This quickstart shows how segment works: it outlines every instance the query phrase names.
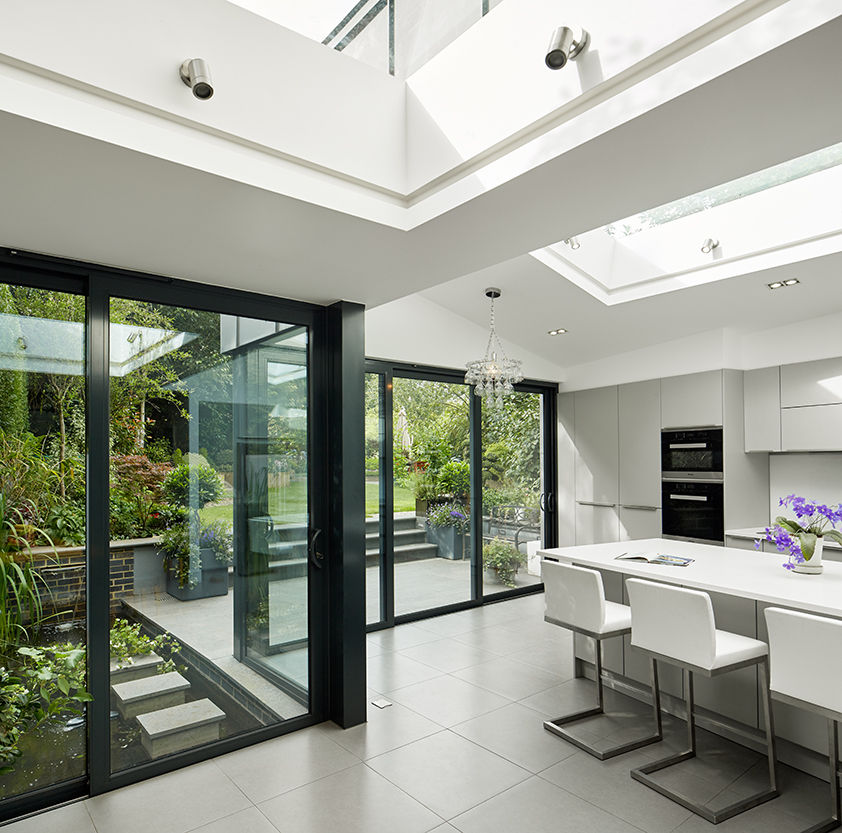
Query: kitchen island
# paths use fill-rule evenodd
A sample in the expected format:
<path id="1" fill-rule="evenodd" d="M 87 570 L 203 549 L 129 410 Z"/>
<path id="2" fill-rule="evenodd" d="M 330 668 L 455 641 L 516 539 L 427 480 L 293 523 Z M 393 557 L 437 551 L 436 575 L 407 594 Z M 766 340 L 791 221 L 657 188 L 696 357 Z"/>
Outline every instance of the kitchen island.
<path id="1" fill-rule="evenodd" d="M 540 550 L 542 558 L 598 569 L 602 574 L 607 599 L 628 604 L 623 580 L 629 576 L 661 581 L 708 592 L 712 600 L 718 628 L 766 641 L 765 607 L 779 606 L 842 619 L 842 563 L 825 561 L 822 575 L 797 574 L 783 568 L 784 555 L 655 538 L 649 539 Z M 699 726 L 759 749 L 759 701 L 757 667 L 749 667 L 717 678 L 696 678 L 696 699 L 700 713 Z M 823 778 L 827 745 L 825 719 L 778 702 L 774 703 L 775 727 L 781 760 Z M 646 697 L 648 682 L 648 661 L 630 646 L 629 636 L 605 641 L 605 667 L 610 685 L 633 696 Z M 678 669 L 662 664 L 661 685 L 666 709 L 682 714 L 683 682 Z M 667 554 L 694 559 L 687 567 L 657 565 L 617 559 L 622 553 Z M 576 635 L 576 673 L 592 676 L 593 648 L 591 641 Z M 828 657 L 827 662 L 842 662 L 842 657 Z"/>

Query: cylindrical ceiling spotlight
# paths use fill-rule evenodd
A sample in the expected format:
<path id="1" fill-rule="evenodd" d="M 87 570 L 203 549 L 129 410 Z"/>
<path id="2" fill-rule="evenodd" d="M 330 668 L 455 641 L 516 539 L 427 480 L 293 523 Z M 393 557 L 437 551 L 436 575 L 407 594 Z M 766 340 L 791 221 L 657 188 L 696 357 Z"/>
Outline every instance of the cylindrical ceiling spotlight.
<path id="1" fill-rule="evenodd" d="M 204 59 L 186 59 L 180 66 L 179 75 L 184 84 L 190 87 L 195 97 L 201 100 L 206 100 L 212 97 L 214 92 L 208 65 Z"/>
<path id="2" fill-rule="evenodd" d="M 568 238 L 563 241 L 567 246 L 573 250 L 579 249 L 581 245 L 577 237 L 573 236 L 573 237 Z"/>
<path id="3" fill-rule="evenodd" d="M 701 248 L 701 252 L 706 254 L 710 253 L 719 246 L 719 240 L 711 238 L 706 238 Z"/>
<path id="4" fill-rule="evenodd" d="M 546 67 L 555 70 L 563 68 L 569 60 L 575 60 L 578 56 L 587 46 L 589 42 L 589 33 L 583 29 L 574 30 L 569 27 L 563 26 L 555 30 L 550 41 L 545 58 Z"/>

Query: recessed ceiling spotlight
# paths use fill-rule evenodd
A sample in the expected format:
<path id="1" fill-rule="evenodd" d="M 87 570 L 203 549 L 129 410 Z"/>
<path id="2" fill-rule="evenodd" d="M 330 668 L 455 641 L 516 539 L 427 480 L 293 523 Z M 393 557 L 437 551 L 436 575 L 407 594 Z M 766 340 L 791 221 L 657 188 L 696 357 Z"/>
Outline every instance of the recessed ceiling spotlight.
<path id="1" fill-rule="evenodd" d="M 719 246 L 719 240 L 711 238 L 706 238 L 701 248 L 701 251 L 706 254 L 711 252 Z"/>
<path id="2" fill-rule="evenodd" d="M 575 60 L 582 51 L 589 45 L 589 33 L 581 28 L 576 30 L 563 26 L 556 29 L 553 33 L 545 57 L 545 65 L 552 70 L 558 70 L 564 67 L 569 60 Z"/>
<path id="3" fill-rule="evenodd" d="M 794 279 L 788 279 L 783 282 L 785 286 L 792 286 L 800 283 L 801 282 L 797 279 L 792 278 Z"/>
<path id="4" fill-rule="evenodd" d="M 574 236 L 563 240 L 563 242 L 573 250 L 579 249 L 581 244 L 577 237 Z"/>
<path id="5" fill-rule="evenodd" d="M 784 285 L 784 283 L 779 281 L 775 281 L 768 284 L 767 283 L 768 288 L 772 289 L 773 290 L 782 288 Z"/>
<path id="6" fill-rule="evenodd" d="M 213 96 L 214 90 L 207 62 L 202 58 L 185 59 L 179 69 L 179 75 L 184 84 L 190 87 L 195 98 L 202 100 L 207 100 Z"/>
<path id="7" fill-rule="evenodd" d="M 556 336 L 562 334 L 567 333 L 567 330 L 563 328 L 559 328 L 555 329 L 548 330 L 548 335 L 552 336 Z"/>

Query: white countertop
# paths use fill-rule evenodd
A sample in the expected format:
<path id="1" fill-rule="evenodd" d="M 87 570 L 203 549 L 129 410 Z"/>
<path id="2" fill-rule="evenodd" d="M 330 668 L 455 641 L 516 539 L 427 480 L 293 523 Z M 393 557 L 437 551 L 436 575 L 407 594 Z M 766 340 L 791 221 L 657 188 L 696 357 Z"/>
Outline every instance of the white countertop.
<path id="1" fill-rule="evenodd" d="M 724 534 L 726 538 L 731 537 L 745 539 L 753 539 L 762 538 L 765 533 L 765 527 L 750 527 L 746 528 L 725 530 Z M 824 543 L 824 549 L 842 550 L 842 545 L 827 539 Z"/>
<path id="2" fill-rule="evenodd" d="M 820 614 L 842 617 L 842 563 L 824 561 L 824 573 L 817 575 L 798 574 L 782 568 L 784 557 L 772 558 L 769 553 L 757 553 L 747 550 L 661 539 L 642 540 L 539 550 L 540 556 L 588 567 L 595 567 L 628 575 L 662 581 L 696 589 L 718 592 Z M 617 562 L 616 556 L 624 552 L 663 553 L 693 558 L 694 562 L 685 567 L 662 566 L 627 560 Z"/>

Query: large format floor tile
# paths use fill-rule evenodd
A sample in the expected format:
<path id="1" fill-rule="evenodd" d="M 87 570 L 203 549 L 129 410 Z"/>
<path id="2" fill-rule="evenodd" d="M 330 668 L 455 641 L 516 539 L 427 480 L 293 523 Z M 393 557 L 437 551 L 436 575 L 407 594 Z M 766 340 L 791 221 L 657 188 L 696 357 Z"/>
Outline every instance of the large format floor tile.
<path id="1" fill-rule="evenodd" d="M 378 692 L 384 693 L 443 675 L 443 671 L 410 657 L 404 652 L 386 652 L 374 657 L 369 658 L 367 662 L 367 680 L 368 686 Z"/>
<path id="2" fill-rule="evenodd" d="M 528 777 L 527 771 L 472 743 L 450 732 L 442 732 L 369 760 L 368 765 L 442 817 L 448 819 L 488 799 Z"/>
<path id="3" fill-rule="evenodd" d="M 313 727 L 234 752 L 215 759 L 219 767 L 253 803 L 257 803 L 359 763 L 359 758 L 335 743 L 319 727 Z"/>
<path id="4" fill-rule="evenodd" d="M 257 807 L 251 807 L 195 829 L 192 833 L 277 833 L 277 829 Z"/>
<path id="5" fill-rule="evenodd" d="M 215 761 L 208 761 L 89 799 L 86 804 L 98 833 L 185 833 L 210 822 L 226 817 L 251 805 L 243 793 L 222 771 Z"/>
<path id="6" fill-rule="evenodd" d="M 443 819 L 365 765 L 361 764 L 319 780 L 261 804 L 260 809 L 282 833 L 318 833 L 332 831 L 347 833 L 425 833 L 441 824 Z"/>
<path id="7" fill-rule="evenodd" d="M 38 814 L 31 817 L 8 825 L 3 828 L 4 833 L 43 833 L 47 831 L 61 831 L 61 833 L 97 833 L 87 809 L 85 802 L 77 802 L 43 813 Z"/>
<path id="8" fill-rule="evenodd" d="M 510 701 L 498 695 L 448 675 L 393 691 L 390 698 L 443 726 L 451 726 L 506 705 Z"/>
<path id="9" fill-rule="evenodd" d="M 561 684 L 565 678 L 533 666 L 527 665 L 506 657 L 499 658 L 473 665 L 462 670 L 454 672 L 453 676 L 513 700 L 520 700 Z"/>
<path id="10" fill-rule="evenodd" d="M 450 639 L 439 639 L 432 642 L 424 643 L 402 651 L 403 656 L 411 658 L 444 672 L 453 672 L 493 659 L 496 655 L 478 648 Z"/>

